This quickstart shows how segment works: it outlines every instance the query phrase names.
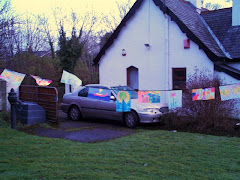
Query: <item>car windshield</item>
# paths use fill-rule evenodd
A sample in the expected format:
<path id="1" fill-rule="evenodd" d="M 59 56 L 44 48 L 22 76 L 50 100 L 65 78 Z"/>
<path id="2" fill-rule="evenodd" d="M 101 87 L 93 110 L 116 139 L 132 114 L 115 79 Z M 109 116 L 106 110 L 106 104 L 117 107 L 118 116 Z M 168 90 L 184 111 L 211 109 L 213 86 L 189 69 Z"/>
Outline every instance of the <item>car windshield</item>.
<path id="1" fill-rule="evenodd" d="M 111 88 L 115 93 L 116 95 L 117 93 L 117 91 L 131 91 L 131 99 L 138 99 L 138 92 L 131 88 L 132 87 L 126 86 L 118 86 L 114 87 L 111 87 Z"/>

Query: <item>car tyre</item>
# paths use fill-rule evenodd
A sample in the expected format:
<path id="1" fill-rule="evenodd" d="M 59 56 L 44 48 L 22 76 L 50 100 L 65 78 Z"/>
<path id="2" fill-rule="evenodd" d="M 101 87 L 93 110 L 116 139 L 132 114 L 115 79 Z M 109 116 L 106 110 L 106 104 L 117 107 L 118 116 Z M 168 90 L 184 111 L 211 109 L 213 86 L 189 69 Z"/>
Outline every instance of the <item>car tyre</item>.
<path id="1" fill-rule="evenodd" d="M 125 125 L 129 128 L 134 128 L 138 125 L 139 121 L 138 114 L 137 116 L 136 112 L 132 111 L 125 113 L 124 119 Z"/>
<path id="2" fill-rule="evenodd" d="M 81 114 L 80 110 L 77 106 L 73 106 L 71 107 L 70 108 L 68 113 L 68 117 L 72 120 L 75 121 L 80 120 L 81 116 Z"/>

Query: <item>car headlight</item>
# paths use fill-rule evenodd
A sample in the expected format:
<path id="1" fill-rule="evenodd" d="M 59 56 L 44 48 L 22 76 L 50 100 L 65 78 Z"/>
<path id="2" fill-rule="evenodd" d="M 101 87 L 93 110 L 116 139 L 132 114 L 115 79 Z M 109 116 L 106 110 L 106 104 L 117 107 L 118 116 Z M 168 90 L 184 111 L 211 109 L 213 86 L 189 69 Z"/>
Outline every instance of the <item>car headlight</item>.
<path id="1" fill-rule="evenodd" d="M 154 113 L 159 112 L 159 109 L 153 108 L 146 108 L 142 110 L 145 112 Z"/>

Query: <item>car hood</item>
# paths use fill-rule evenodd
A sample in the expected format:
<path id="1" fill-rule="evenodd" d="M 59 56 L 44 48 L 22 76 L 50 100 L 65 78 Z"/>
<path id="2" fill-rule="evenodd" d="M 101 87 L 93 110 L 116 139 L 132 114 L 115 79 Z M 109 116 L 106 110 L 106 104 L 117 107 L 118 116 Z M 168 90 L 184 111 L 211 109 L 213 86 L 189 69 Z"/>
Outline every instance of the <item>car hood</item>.
<path id="1" fill-rule="evenodd" d="M 167 106 L 161 103 L 140 103 L 139 104 L 138 99 L 132 99 L 131 102 L 131 108 L 137 110 L 141 110 L 147 108 L 153 108 L 160 109 L 160 107 Z"/>

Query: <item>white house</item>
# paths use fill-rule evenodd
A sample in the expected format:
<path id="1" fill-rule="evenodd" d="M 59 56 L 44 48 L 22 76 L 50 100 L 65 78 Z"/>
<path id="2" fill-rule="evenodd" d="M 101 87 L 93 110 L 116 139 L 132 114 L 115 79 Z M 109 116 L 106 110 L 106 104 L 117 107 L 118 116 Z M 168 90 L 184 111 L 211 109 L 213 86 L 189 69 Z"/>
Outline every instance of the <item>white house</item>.
<path id="1" fill-rule="evenodd" d="M 187 1 L 181 0 L 137 0 L 128 13 L 95 58 L 94 63 L 99 66 L 100 83 L 108 85 L 128 85 L 135 89 L 143 90 L 166 90 L 179 89 L 184 88 L 189 75 L 193 73 L 195 68 L 202 69 L 208 69 L 212 76 L 218 75 L 229 83 L 238 83 L 240 79 L 240 0 L 234 0 L 234 7 L 220 10 L 201 12 L 201 0 L 191 0 Z M 161 102 L 167 102 L 166 95 L 163 91 L 161 97 Z"/>

